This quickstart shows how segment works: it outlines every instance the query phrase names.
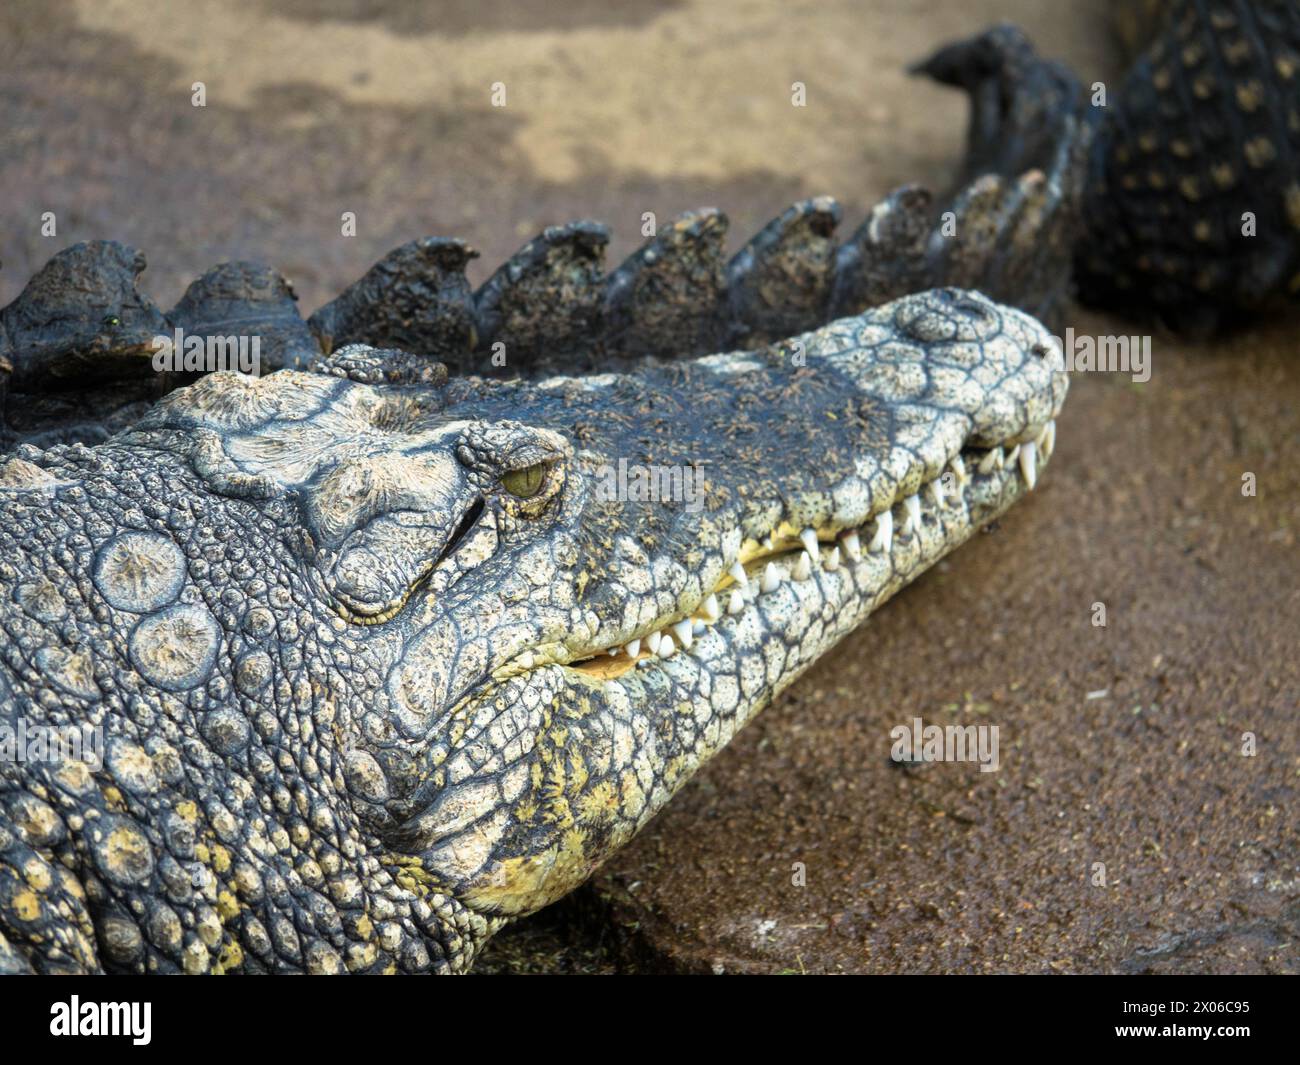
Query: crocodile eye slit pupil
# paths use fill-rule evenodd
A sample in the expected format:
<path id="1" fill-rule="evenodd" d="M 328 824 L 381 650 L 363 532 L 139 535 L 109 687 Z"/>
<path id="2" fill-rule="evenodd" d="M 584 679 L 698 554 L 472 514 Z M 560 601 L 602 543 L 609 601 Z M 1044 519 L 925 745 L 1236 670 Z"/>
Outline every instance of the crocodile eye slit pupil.
<path id="1" fill-rule="evenodd" d="M 503 486 L 511 495 L 525 499 L 535 496 L 541 488 L 544 479 L 545 471 L 544 465 L 539 463 L 525 468 L 509 471 L 502 475 L 501 482 Z"/>

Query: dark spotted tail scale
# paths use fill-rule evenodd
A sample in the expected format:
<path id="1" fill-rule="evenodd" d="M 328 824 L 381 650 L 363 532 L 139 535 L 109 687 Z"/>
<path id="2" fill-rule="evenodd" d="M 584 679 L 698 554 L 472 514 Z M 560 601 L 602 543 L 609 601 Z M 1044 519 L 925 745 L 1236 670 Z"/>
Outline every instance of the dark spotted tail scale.
<path id="1" fill-rule="evenodd" d="M 1157 32 L 1108 103 L 1108 114 L 1094 156 L 1085 205 L 1086 240 L 1081 245 L 1077 265 L 1080 294 L 1085 301 L 1133 310 L 1152 309 L 1172 324 L 1213 325 L 1220 317 L 1300 292 L 1300 4 L 1292 0 L 1177 0 L 1165 4 Z"/>

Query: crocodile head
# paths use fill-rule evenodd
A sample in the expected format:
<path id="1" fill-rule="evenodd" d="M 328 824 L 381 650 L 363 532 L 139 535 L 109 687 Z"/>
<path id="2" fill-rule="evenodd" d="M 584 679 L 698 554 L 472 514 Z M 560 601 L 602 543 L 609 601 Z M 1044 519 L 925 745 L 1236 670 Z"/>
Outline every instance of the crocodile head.
<path id="1" fill-rule="evenodd" d="M 163 718 L 200 749 L 203 773 L 176 776 L 156 810 L 124 780 L 115 784 L 142 836 L 173 852 L 166 827 L 187 788 L 210 823 L 210 800 L 235 815 L 223 842 L 262 891 L 235 892 L 225 933 L 251 958 L 250 919 L 274 963 L 323 967 L 343 954 L 347 966 L 463 967 L 493 928 L 565 894 L 638 830 L 747 720 L 879 604 L 1027 492 L 1049 454 L 1067 379 L 1047 332 L 1030 317 L 968 292 L 937 289 L 759 350 L 649 367 L 635 374 L 513 382 L 468 379 L 376 388 L 343 377 L 287 371 L 259 379 L 217 373 L 165 399 L 136 429 L 93 451 L 67 449 L 40 474 L 97 494 L 89 468 L 130 499 L 85 525 L 76 545 L 96 600 L 83 607 L 121 638 L 123 667 L 82 662 L 83 685 L 126 692 L 108 718 L 108 773 L 140 761 L 114 752 L 115 741 L 145 750 Z M 67 657 L 19 669 L 15 687 L 41 686 L 72 706 Z M 294 935 L 290 950 L 273 933 L 282 907 L 308 911 L 320 938 Z M 92 838 L 83 850 L 112 888 L 149 895 L 149 886 L 103 873 L 108 860 Z M 58 484 L 32 522 L 85 500 Z M 317 897 L 346 916 L 341 929 L 302 900 Z M 332 365 L 344 367 L 383 355 L 346 348 Z M 107 657 L 110 649 L 83 641 L 73 654 Z M 129 916 L 126 898 L 107 909 Z"/>

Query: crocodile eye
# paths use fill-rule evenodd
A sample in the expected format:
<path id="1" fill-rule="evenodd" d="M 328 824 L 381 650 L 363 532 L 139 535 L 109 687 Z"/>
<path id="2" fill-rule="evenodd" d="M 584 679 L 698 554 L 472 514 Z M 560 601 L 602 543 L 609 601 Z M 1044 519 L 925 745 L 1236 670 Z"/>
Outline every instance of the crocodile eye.
<path id="1" fill-rule="evenodd" d="M 510 494 L 522 499 L 527 499 L 536 495 L 544 483 L 546 472 L 545 464 L 539 463 L 534 465 L 504 473 L 501 478 L 502 485 Z"/>
<path id="2" fill-rule="evenodd" d="M 106 327 L 115 328 L 121 325 L 121 320 L 119 316 L 110 314 L 104 317 L 103 323 Z"/>

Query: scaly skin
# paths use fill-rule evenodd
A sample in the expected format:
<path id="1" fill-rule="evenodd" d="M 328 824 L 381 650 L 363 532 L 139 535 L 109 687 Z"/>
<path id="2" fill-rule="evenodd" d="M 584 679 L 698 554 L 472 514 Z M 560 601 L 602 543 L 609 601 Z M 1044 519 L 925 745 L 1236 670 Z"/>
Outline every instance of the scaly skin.
<path id="1" fill-rule="evenodd" d="M 1137 4 L 1125 0 L 1117 12 L 1126 44 L 1143 49 L 1109 104 L 1094 147 L 1084 209 L 1087 230 L 1077 256 L 1078 287 L 1083 300 L 1139 314 L 1154 312 L 1177 330 L 1206 330 L 1300 291 L 1300 5 L 1294 0 L 1167 0 Z M 1247 212 L 1254 218 L 1254 232 L 1244 232 Z"/>
<path id="2" fill-rule="evenodd" d="M 168 396 L 133 430 L 97 447 L 23 448 L 1 468 L 0 565 L 0 702 L 7 725 L 97 725 L 107 738 L 105 766 L 0 763 L 0 965 L 39 971 L 463 971 L 494 929 L 565 894 L 627 840 L 763 706 L 886 599 L 1022 496 L 1049 452 L 1068 380 L 1042 326 L 977 294 L 944 290 L 916 295 L 775 346 L 617 374 L 526 383 L 464 378 L 414 385 L 356 383 L 397 359 L 363 348 L 347 348 L 323 366 L 335 376 L 286 370 L 260 380 L 219 373 Z M 602 466 L 618 462 L 699 466 L 703 504 L 602 499 Z"/>

